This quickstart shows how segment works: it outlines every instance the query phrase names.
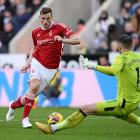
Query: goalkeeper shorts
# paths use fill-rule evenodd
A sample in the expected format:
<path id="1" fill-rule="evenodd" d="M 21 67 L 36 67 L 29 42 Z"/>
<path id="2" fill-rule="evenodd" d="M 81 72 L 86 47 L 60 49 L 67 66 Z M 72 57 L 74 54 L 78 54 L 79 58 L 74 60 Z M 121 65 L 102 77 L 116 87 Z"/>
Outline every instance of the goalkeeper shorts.
<path id="1" fill-rule="evenodd" d="M 110 100 L 102 102 L 96 103 L 97 113 L 97 115 L 106 116 L 114 116 L 120 118 L 126 118 L 128 115 L 129 114 L 135 110 L 137 109 L 138 105 L 139 104 L 134 103 L 136 104 L 132 103 L 127 103 L 125 99 L 122 99 L 122 101 L 112 100 Z"/>

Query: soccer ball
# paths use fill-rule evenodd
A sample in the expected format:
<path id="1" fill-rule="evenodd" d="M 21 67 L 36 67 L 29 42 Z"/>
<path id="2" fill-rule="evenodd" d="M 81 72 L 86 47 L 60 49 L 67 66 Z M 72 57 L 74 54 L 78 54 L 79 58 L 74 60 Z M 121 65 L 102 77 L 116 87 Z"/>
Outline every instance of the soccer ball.
<path id="1" fill-rule="evenodd" d="M 47 123 L 50 125 L 62 122 L 63 120 L 64 119 L 62 114 L 57 112 L 52 112 L 54 113 L 51 113 L 48 117 Z"/>

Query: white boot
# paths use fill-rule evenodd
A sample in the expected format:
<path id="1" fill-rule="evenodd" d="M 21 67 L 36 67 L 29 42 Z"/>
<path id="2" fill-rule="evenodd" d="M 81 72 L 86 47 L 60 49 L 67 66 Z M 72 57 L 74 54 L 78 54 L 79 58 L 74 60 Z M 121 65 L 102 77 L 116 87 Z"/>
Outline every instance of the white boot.
<path id="1" fill-rule="evenodd" d="M 11 121 L 14 117 L 14 109 L 11 108 L 11 106 L 14 101 L 11 101 L 9 105 L 9 109 L 6 115 L 6 121 Z"/>
<path id="2" fill-rule="evenodd" d="M 27 117 L 23 119 L 22 122 L 22 127 L 25 128 L 31 128 L 32 126 L 32 125 L 29 121 L 28 117 Z"/>

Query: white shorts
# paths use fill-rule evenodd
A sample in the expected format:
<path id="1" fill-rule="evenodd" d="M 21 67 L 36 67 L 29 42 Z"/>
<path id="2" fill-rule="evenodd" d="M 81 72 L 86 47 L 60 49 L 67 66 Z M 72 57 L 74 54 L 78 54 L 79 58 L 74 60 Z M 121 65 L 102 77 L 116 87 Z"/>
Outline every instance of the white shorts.
<path id="1" fill-rule="evenodd" d="M 38 94 L 44 90 L 46 86 L 47 87 L 48 86 L 50 82 L 53 78 L 58 70 L 59 69 L 48 69 L 45 67 L 34 58 L 33 58 L 31 63 L 31 67 L 29 76 L 30 80 L 35 79 L 39 79 L 41 82 L 38 92 Z"/>

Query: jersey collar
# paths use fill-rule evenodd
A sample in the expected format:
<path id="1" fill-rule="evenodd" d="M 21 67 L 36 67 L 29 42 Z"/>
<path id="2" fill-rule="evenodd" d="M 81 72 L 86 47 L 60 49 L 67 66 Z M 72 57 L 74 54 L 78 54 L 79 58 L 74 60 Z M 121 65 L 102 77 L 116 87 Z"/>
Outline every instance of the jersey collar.
<path id="1" fill-rule="evenodd" d="M 53 25 L 54 23 L 53 20 L 49 28 L 47 29 L 45 29 L 41 24 L 41 29 L 43 30 L 47 30 L 51 28 Z"/>
<path id="2" fill-rule="evenodd" d="M 122 54 L 125 54 L 133 52 L 132 50 L 127 50 L 129 51 L 126 51 Z"/>

